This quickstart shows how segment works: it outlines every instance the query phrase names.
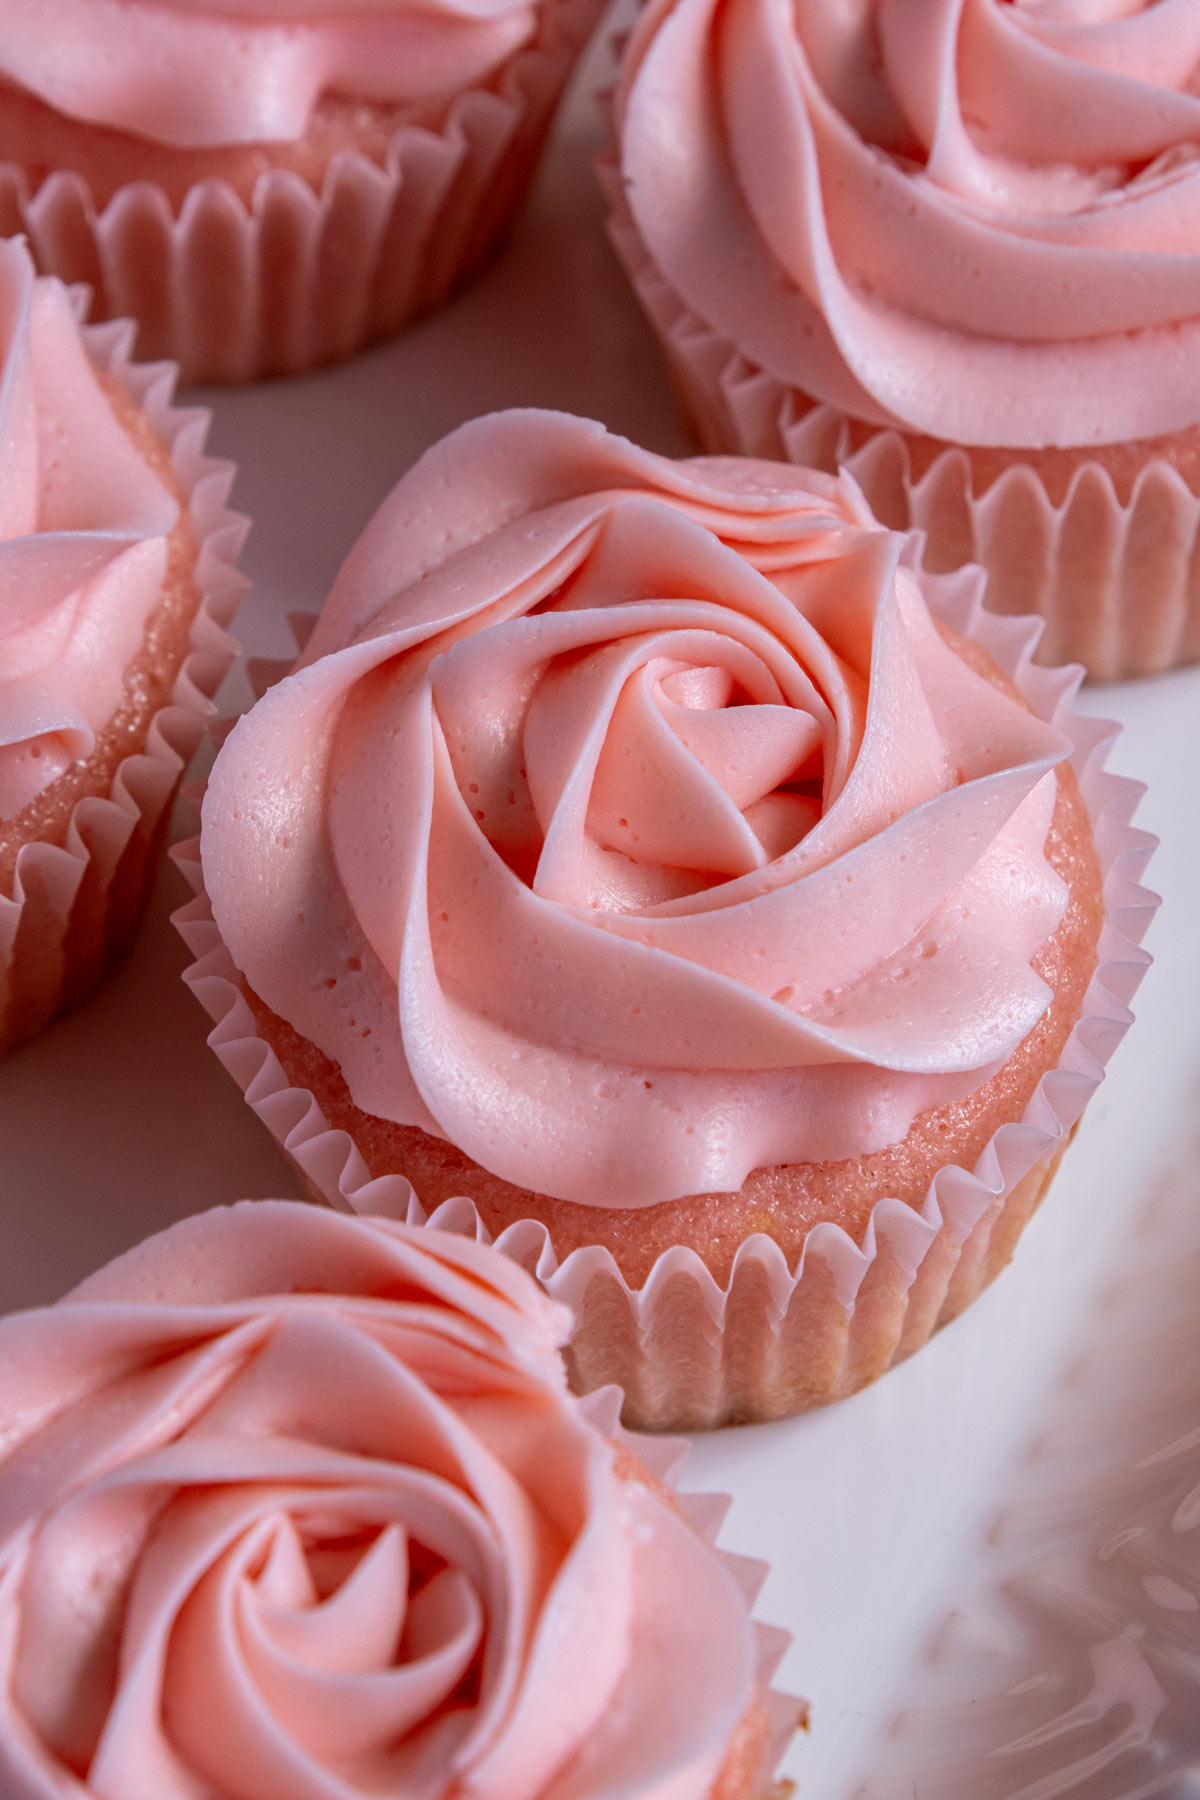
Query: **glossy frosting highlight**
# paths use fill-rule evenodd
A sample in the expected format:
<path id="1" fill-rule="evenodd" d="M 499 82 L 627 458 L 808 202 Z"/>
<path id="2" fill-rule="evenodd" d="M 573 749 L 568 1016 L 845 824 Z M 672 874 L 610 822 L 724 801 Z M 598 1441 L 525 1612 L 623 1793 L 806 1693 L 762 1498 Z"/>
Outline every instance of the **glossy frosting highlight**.
<path id="1" fill-rule="evenodd" d="M 415 1800 L 600 1800 L 629 1790 L 648 1800 L 707 1800 L 755 1686 L 755 1639 L 738 1583 L 667 1501 L 631 1472 L 567 1393 L 558 1352 L 569 1321 L 514 1264 L 470 1242 L 284 1202 L 255 1202 L 189 1219 L 112 1264 L 57 1306 L 0 1321 L 0 1779 L 9 1800 L 341 1800 L 401 1791 Z"/>
<path id="2" fill-rule="evenodd" d="M 521 0 L 334 0 L 204 0 L 64 0 L 0 0 L 0 75 L 67 115 L 176 146 L 201 148 L 298 139 L 322 95 L 336 91 L 364 101 L 397 104 L 439 97 L 479 80 L 531 35 L 534 8 Z"/>
<path id="3" fill-rule="evenodd" d="M 83 345 L 76 309 L 59 281 L 37 278 L 21 242 L 0 241 L 0 646 L 0 820 L 10 819 L 77 759 L 89 755 L 98 732 L 118 706 L 126 666 L 140 647 L 149 615 L 160 596 L 177 504 L 120 426 Z"/>
<path id="4" fill-rule="evenodd" d="M 562 414 L 514 413 L 474 422 L 428 453 L 387 500 L 347 561 L 300 665 L 236 726 L 217 760 L 205 800 L 201 856 L 215 920 L 239 970 L 264 1001 L 337 1063 L 359 1108 L 442 1135 L 505 1180 L 573 1201 L 624 1207 L 735 1187 L 758 1165 L 849 1157 L 903 1138 L 917 1112 L 974 1090 L 1015 1048 L 1048 1003 L 1029 961 L 1061 916 L 1065 893 L 1042 855 L 1065 739 L 968 667 L 940 637 L 896 536 L 873 526 L 852 484 L 781 466 L 714 459 L 675 464 Z"/>
<path id="5" fill-rule="evenodd" d="M 662 0 L 644 12 L 627 53 L 618 103 L 621 171 L 632 216 L 653 260 L 681 301 L 771 375 L 859 419 L 967 444 L 1030 447 L 1116 442 L 1166 435 L 1200 419 L 1200 19 L 1190 0 L 1015 0 L 861 0 L 835 7 L 819 0 Z"/>

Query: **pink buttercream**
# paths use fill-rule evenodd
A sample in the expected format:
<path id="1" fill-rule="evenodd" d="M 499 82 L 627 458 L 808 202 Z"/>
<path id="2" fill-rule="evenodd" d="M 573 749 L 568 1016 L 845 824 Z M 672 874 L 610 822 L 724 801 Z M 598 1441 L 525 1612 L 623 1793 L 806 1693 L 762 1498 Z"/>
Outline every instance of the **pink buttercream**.
<path id="1" fill-rule="evenodd" d="M 532 35 L 535 6 L 526 0 L 236 0 L 54 0 L 0 0 L 0 75 L 68 115 L 181 147 L 214 147 L 262 141 L 293 141 L 304 134 L 313 108 L 325 93 L 341 92 L 363 101 L 400 104 L 438 98 L 478 81 Z"/>
<path id="2" fill-rule="evenodd" d="M 565 415 L 500 414 L 454 432 L 399 484 L 350 555 L 300 665 L 237 725 L 217 759 L 205 801 L 201 855 L 217 926 L 252 989 L 338 1065 L 359 1108 L 445 1137 L 507 1181 L 571 1200 L 625 1208 L 739 1185 L 757 1165 L 852 1157 L 902 1138 L 917 1112 L 970 1092 L 1013 1052 L 1049 1001 L 1029 962 L 1063 914 L 1065 892 L 1042 855 L 1065 739 L 967 667 L 936 632 L 898 536 L 874 527 L 851 483 L 777 465 L 718 459 L 671 463 Z"/>
<path id="3" fill-rule="evenodd" d="M 742 1593 L 723 1563 L 652 1489 L 617 1472 L 612 1446 L 567 1394 L 557 1349 L 569 1321 L 513 1263 L 470 1242 L 283 1202 L 256 1202 L 191 1218 L 112 1264 L 55 1307 L 0 1320 L 0 1791 L 15 1800 L 347 1800 L 397 1793 L 420 1800 L 706 1800 L 755 1687 L 756 1645 Z"/>
<path id="4" fill-rule="evenodd" d="M 142 643 L 148 616 L 161 595 L 169 535 L 179 507 L 121 428 L 83 347 L 76 310 L 59 281 L 36 278 L 23 243 L 0 241 L 0 819 L 11 818 L 78 758 L 91 752 L 96 733 L 117 709 L 126 666 Z"/>
<path id="5" fill-rule="evenodd" d="M 1200 408 L 1200 13 L 1191 0 L 861 0 L 657 0 L 642 17 L 629 49 L 618 102 L 621 170 L 632 215 L 654 262 L 686 306 L 774 377 L 865 421 L 978 445 L 1081 445 L 1153 437 L 1196 424 Z"/>

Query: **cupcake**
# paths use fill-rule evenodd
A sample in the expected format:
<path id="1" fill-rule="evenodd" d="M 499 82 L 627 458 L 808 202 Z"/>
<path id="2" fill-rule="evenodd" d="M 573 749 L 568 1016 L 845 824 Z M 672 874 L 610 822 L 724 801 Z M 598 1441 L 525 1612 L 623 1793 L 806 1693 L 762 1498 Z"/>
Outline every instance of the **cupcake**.
<path id="1" fill-rule="evenodd" d="M 225 629 L 243 587 L 233 567 L 245 523 L 224 508 L 232 467 L 203 457 L 207 414 L 171 408 L 172 369 L 129 363 L 127 326 L 80 328 L 80 300 L 54 279 L 36 277 L 23 245 L 0 241 L 0 439 L 4 448 L 3 500 L 0 504 L 0 1050 L 19 1042 L 87 993 L 123 952 L 140 917 L 155 870 L 173 792 L 213 710 L 211 698 L 234 649 Z"/>
<path id="2" fill-rule="evenodd" d="M 219 1024 L 211 1041 L 314 1189 L 336 1204 L 424 1219 L 494 1239 L 575 1308 L 572 1367 L 584 1389 L 619 1378 L 633 1420 L 664 1427 L 774 1416 L 854 1390 L 919 1344 L 1003 1266 L 1124 1023 L 1147 912 L 1128 788 L 1097 767 L 1109 730 L 1070 715 L 1075 673 L 1031 669 L 1032 626 L 981 614 L 978 573 L 918 577 L 907 540 L 875 525 L 850 479 L 733 458 L 670 462 L 575 418 L 529 411 L 476 420 L 430 451 L 396 487 L 351 553 L 299 662 L 231 731 L 204 797 L 197 901 L 180 918 L 198 960 L 188 977 Z"/>
<path id="3" fill-rule="evenodd" d="M 720 1556 L 686 1517 L 721 1510 L 671 1492 L 679 1446 L 636 1445 L 615 1426 L 615 1405 L 570 1400 L 557 1351 L 565 1316 L 507 1259 L 461 1239 L 271 1200 L 201 1214 L 142 1244 L 52 1307 L 0 1319 L 0 1782 L 6 1799 L 297 1800 L 420 1795 L 425 1800 L 607 1800 L 618 1793 L 675 1800 L 760 1800 L 801 1708 L 767 1686 L 787 1636 L 752 1625 L 747 1598 L 759 1566 Z"/>
<path id="4" fill-rule="evenodd" d="M 1158 671 L 1200 656 L 1200 125 L 1194 21 L 1188 6 L 1107 0 L 1089 7 L 939 0 L 914 8 L 880 0 L 835 9 L 807 0 L 786 11 L 752 0 L 722 12 L 706 0 L 662 0 L 645 8 L 628 47 L 616 102 L 617 151 L 608 171 L 615 240 L 707 446 L 828 467 L 846 464 L 887 523 L 927 533 L 926 566 L 944 571 L 971 559 L 987 567 L 993 609 L 1045 617 L 1044 659 L 1079 658 L 1096 677 Z"/>
<path id="5" fill-rule="evenodd" d="M 42 270 L 92 285 L 97 318 L 128 314 L 139 321 L 139 354 L 174 357 L 188 380 L 234 381 L 303 369 L 344 356 L 436 303 L 486 256 L 527 185 L 560 92 L 600 11 L 601 0 L 442 0 L 427 6 L 372 0 L 353 8 L 294 0 L 207 0 L 54 0 L 53 5 L 0 6 L 0 231 L 26 233 Z"/>

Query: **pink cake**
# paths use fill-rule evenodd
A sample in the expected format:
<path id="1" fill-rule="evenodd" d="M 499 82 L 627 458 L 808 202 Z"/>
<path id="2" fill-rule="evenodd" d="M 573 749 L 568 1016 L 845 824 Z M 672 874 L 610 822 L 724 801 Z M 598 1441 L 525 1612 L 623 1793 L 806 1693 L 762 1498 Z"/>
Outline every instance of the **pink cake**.
<path id="1" fill-rule="evenodd" d="M 139 352 L 177 359 L 189 380 L 236 380 L 296 370 L 344 356 L 431 306 L 484 259 L 523 195 L 562 88 L 599 13 L 601 0 L 364 0 L 353 7 L 296 0 L 38 0 L 0 3 L 0 231 L 26 233 L 41 268 L 93 287 L 97 318 L 130 314 L 140 322 Z"/>
<path id="2" fill-rule="evenodd" d="M 1005 1264 L 1099 1072 L 1091 1047 L 1129 1015 L 1103 985 L 1128 958 L 1125 875 L 1114 864 L 1138 841 L 1105 821 L 1117 791 L 1095 781 L 1096 728 L 1069 713 L 1074 677 L 1029 668 L 1031 630 L 981 614 L 978 577 L 917 578 L 906 539 L 877 527 L 850 482 L 778 465 L 725 459 L 673 463 L 562 414 L 501 413 L 456 431 L 402 479 L 351 553 L 299 664 L 233 729 L 216 761 L 204 804 L 199 903 L 183 920 L 199 961 L 189 977 L 216 1018 L 220 1053 L 314 1187 L 334 1203 L 424 1217 L 495 1238 L 575 1306 L 574 1370 L 584 1387 L 620 1377 L 634 1419 L 659 1425 L 771 1416 L 851 1392 L 917 1346 Z"/>
<path id="3" fill-rule="evenodd" d="M 991 0 L 869 0 L 849 8 L 802 0 L 786 10 L 763 0 L 657 0 L 643 10 L 626 52 L 616 104 L 616 154 L 609 175 L 615 239 L 707 446 L 852 469 L 882 519 L 928 533 L 927 566 L 946 570 L 972 558 L 988 567 L 992 607 L 1046 618 L 1045 659 L 1080 658 L 1096 676 L 1151 672 L 1200 656 L 1200 105 L 1194 8 L 1117 0 L 1086 7 Z"/>
<path id="4" fill-rule="evenodd" d="M 258 1201 L 194 1216 L 120 1258 L 53 1307 L 0 1319 L 0 1786 L 6 1800 L 192 1800 L 316 1800 L 316 1796 L 502 1800 L 760 1800 L 801 1709 L 767 1685 L 786 1638 L 751 1623 L 748 1602 L 759 1568 L 719 1555 L 686 1515 L 713 1517 L 712 1505 L 673 1496 L 680 1445 L 634 1442 L 615 1425 L 620 1396 L 571 1401 L 558 1350 L 568 1319 L 506 1258 L 458 1239 L 286 1202 Z"/>
<path id="5" fill-rule="evenodd" d="M 233 567 L 244 527 L 223 505 L 233 470 L 202 456 L 206 416 L 171 409 L 172 370 L 133 366 L 127 359 L 128 327 L 80 329 L 76 300 L 54 279 L 37 279 L 23 245 L 0 242 L 0 438 L 4 445 L 4 479 L 0 510 L 0 1050 L 28 1038 L 56 1013 L 84 996 L 121 955 L 138 921 L 155 871 L 171 797 L 212 710 L 211 696 L 234 649 L 225 630 L 242 587 Z"/>

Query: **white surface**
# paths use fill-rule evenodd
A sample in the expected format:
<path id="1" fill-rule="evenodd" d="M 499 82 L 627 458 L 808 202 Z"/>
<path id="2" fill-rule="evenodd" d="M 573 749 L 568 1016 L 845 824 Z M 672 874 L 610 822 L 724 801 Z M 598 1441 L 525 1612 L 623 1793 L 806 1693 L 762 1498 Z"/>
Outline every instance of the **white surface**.
<path id="1" fill-rule="evenodd" d="M 883 1800 L 1182 1794 L 1200 1782 L 1200 1685 L 1171 1690 L 1129 1725 L 1130 1708 L 1095 1706 L 1099 1761 L 1079 1762 L 1073 1724 L 1040 1737 L 1023 1759 L 976 1761 L 973 1776 L 937 1774 L 952 1739 L 946 1657 L 923 1669 L 934 1634 L 954 1611 L 982 1614 L 1002 1579 L 1045 1556 L 1035 1512 L 1000 1567 L 983 1545 L 995 1515 L 1023 1502 L 1028 1448 L 1045 1428 L 1070 1438 L 1070 1409 L 1058 1389 L 1073 1358 L 1125 1358 L 1124 1339 L 1096 1302 L 1138 1245 L 1139 1293 L 1173 1277 L 1181 1321 L 1195 1315 L 1200 1288 L 1182 1257 L 1196 1248 L 1195 1116 L 1200 1095 L 1200 835 L 1194 766 L 1200 726 L 1200 670 L 1092 694 L 1086 703 L 1127 726 L 1111 764 L 1151 786 L 1139 822 L 1165 840 L 1148 876 L 1167 900 L 1148 940 L 1159 961 L 1141 989 L 1135 1025 L 1011 1271 L 949 1331 L 873 1389 L 818 1416 L 716 1435 L 698 1445 L 685 1485 L 729 1490 L 736 1500 L 722 1542 L 773 1564 L 758 1613 L 796 1633 L 781 1679 L 813 1700 L 813 1728 L 784 1764 L 812 1800 L 844 1800 L 866 1784 Z M 660 451 L 688 448 L 659 361 L 604 241 L 585 128 L 562 137 L 507 254 L 459 301 L 394 344 L 309 379 L 213 395 L 212 449 L 241 463 L 234 501 L 257 521 L 244 565 L 257 583 L 239 633 L 255 653 L 287 653 L 286 614 L 315 607 L 371 510 L 422 448 L 467 416 L 508 404 L 552 405 L 595 416 Z M 206 1020 L 177 977 L 186 959 L 167 918 L 186 894 L 168 867 L 135 952 L 102 994 L 0 1067 L 0 1310 L 50 1299 L 108 1256 L 185 1213 L 244 1196 L 295 1193 L 294 1178 L 204 1044 Z M 1141 1357 L 1136 1381 L 1116 1383 L 1090 1467 L 1097 1521 L 1122 1481 L 1124 1443 L 1156 1386 L 1156 1361 Z M 1197 1526 L 1174 1530 L 1176 1663 L 1200 1673 L 1200 1562 Z M 983 1662 L 954 1656 L 953 1709 L 1012 1685 L 1002 1607 L 990 1609 Z M 1050 1692 L 1081 1645 L 1049 1630 L 1029 1642 L 1021 1692 Z M 1200 1373 L 1193 1330 L 1190 1363 L 1171 1359 L 1171 1413 L 1162 1442 L 1200 1421 Z M 1136 1632 L 1149 1633 L 1166 1589 L 1150 1584 L 1119 1600 Z M 1092 1522 L 1090 1491 L 1068 1537 L 1087 1563 Z M 899 1741 L 878 1741 L 899 1706 L 918 1701 Z M 1074 1612 L 1103 1637 L 1113 1617 L 1081 1603 Z M 1149 1195 L 1159 1196 L 1148 1232 L 1135 1233 Z M 994 1718 L 995 1744 L 1015 1730 L 1007 1712 Z M 970 1756 L 995 1748 L 977 1730 Z"/>

